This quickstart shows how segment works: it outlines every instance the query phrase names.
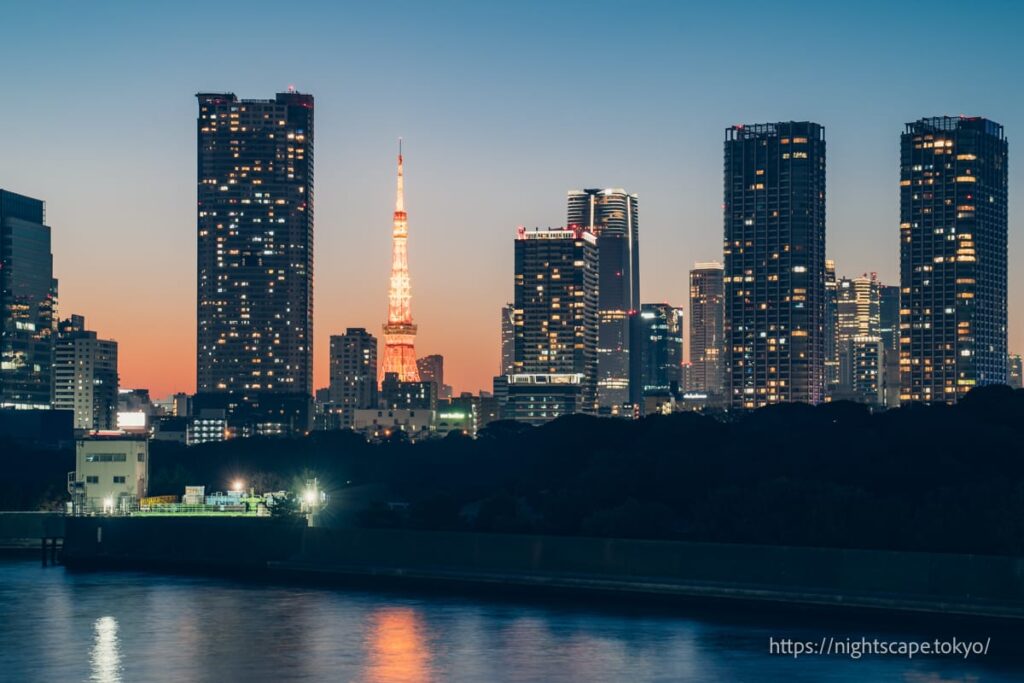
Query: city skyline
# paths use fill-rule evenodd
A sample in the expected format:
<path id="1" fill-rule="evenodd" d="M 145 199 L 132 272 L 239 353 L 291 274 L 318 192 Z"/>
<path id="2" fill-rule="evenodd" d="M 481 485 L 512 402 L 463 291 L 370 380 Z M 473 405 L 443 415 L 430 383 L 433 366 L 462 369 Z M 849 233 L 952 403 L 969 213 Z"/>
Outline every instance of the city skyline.
<path id="1" fill-rule="evenodd" d="M 372 70 L 378 79 L 400 74 L 410 83 L 418 111 L 394 115 L 380 87 L 352 76 L 352 84 L 330 81 L 312 61 L 272 65 L 256 57 L 250 66 L 207 73 L 191 65 L 150 86 L 130 68 L 112 86 L 86 74 L 78 84 L 48 77 L 70 54 L 65 50 L 42 56 L 16 75 L 12 87 L 32 95 L 40 110 L 2 113 L 19 166 L 4 169 L 4 188 L 46 201 L 54 255 L 54 276 L 61 281 L 58 315 L 85 314 L 102 336 L 120 342 L 122 385 L 149 387 L 155 397 L 194 389 L 194 292 L 184 285 L 194 274 L 194 135 L 194 91 L 224 88 L 244 97 L 266 96 L 291 84 L 318 97 L 317 309 L 313 388 L 327 386 L 327 338 L 352 326 L 376 329 L 382 314 L 394 137 L 403 134 L 414 153 L 408 202 L 417 224 L 409 245 L 417 295 L 420 355 L 442 353 L 448 360 L 446 374 L 456 391 L 488 389 L 500 340 L 493 311 L 510 298 L 508 244 L 516 225 L 561 225 L 566 191 L 579 187 L 627 187 L 645 203 L 642 300 L 687 305 L 687 269 L 693 262 L 721 259 L 720 133 L 738 121 L 815 120 L 827 127 L 829 144 L 827 254 L 842 275 L 877 271 L 883 284 L 898 284 L 899 138 L 905 123 L 945 113 L 986 116 L 1004 125 L 1012 146 L 1024 114 L 1020 94 L 972 82 L 953 94 L 935 93 L 898 75 L 883 74 L 878 89 L 869 78 L 878 66 L 895 67 L 909 46 L 924 43 L 930 18 L 897 49 L 884 43 L 909 22 L 912 11 L 900 7 L 877 33 L 878 54 L 851 66 L 842 47 L 828 57 L 832 80 L 793 94 L 765 96 L 769 86 L 750 82 L 744 98 L 727 97 L 720 72 L 732 62 L 722 51 L 704 78 L 696 78 L 686 65 L 698 49 L 662 42 L 632 53 L 614 48 L 604 77 L 635 70 L 639 79 L 636 97 L 654 108 L 677 101 L 656 85 L 655 56 L 668 55 L 680 92 L 696 87 L 712 105 L 626 117 L 620 108 L 585 121 L 556 112 L 529 112 L 527 124 L 508 126 L 510 116 L 478 101 L 457 117 L 447 99 L 464 104 L 467 89 L 433 71 L 453 55 L 426 51 L 423 67 L 411 64 L 407 53 L 427 48 L 416 36 Z M 524 105 L 551 95 L 555 78 L 536 69 L 529 78 L 507 79 L 516 69 L 502 48 L 536 66 L 550 51 L 528 57 L 502 40 L 492 47 L 473 37 L 470 47 L 482 48 L 491 68 L 464 74 L 480 94 L 501 94 L 502 107 L 515 97 Z M 613 169 L 601 166 L 599 153 L 585 152 L 563 162 L 566 150 L 586 148 L 579 141 L 614 123 L 638 132 Z M 134 114 L 109 122 L 60 104 L 72 96 L 96 105 L 137 82 L 147 94 L 131 100 Z M 106 131 L 116 124 L 131 141 L 100 156 L 110 180 L 93 180 L 95 146 L 69 124 L 76 115 Z M 706 22 L 710 17 L 645 7 L 630 17 L 649 37 L 690 35 L 682 16 Z M 1011 268 L 1020 249 L 1014 227 L 1022 214 L 1010 198 L 1010 352 L 1019 352 L 1024 344 L 1020 307 L 1021 280 Z M 949 65 L 950 78 L 984 63 L 991 78 L 1011 79 L 1016 47 L 1003 51 L 980 45 L 961 64 Z M 514 26 L 540 15 L 557 23 L 570 11 L 527 6 L 522 16 L 503 16 Z M 142 63 L 168 66 L 158 44 L 138 52 Z M 362 12 L 354 19 L 374 36 L 385 31 L 377 17 Z M 113 56 L 141 46 L 134 37 L 112 37 Z M 453 306 L 455 277 L 474 283 L 466 299 Z M 494 17 L 482 10 L 469 13 L 463 32 Z M 1018 159 L 1010 150 L 1010 196 L 1016 196 Z M 792 79 L 827 72 L 824 66 L 795 68 Z M 126 17 L 148 27 L 158 12 L 139 12 Z M 516 202 L 500 202 L 503 183 L 516 186 Z M 587 23 L 609 18 L 610 6 L 599 5 Z M 32 35 L 33 10 L 20 9 L 23 27 Z M 804 50 L 822 45 L 824 37 L 807 35 Z M 25 38 L 5 35 L 5 45 L 18 49 Z M 561 65 L 573 69 L 583 57 L 564 56 Z M 793 32 L 809 31 L 806 20 L 795 17 Z M 854 116 L 843 112 L 852 98 L 860 104 Z M 969 16 L 958 23 L 964 31 L 977 28 Z M 89 16 L 84 25 L 102 34 L 104 29 Z M 73 10 L 66 18 L 45 17 L 57 25 L 75 19 Z M 655 26 L 652 17 L 666 14 L 666 26 Z M 351 87 L 362 96 L 344 100 Z M 31 80 L 50 84 L 44 93 Z M 843 12 L 828 10 L 833 23 Z M 439 97 L 423 98 L 440 86 Z M 779 46 L 786 59 L 793 48 Z M 526 139 L 519 152 L 511 144 Z"/>

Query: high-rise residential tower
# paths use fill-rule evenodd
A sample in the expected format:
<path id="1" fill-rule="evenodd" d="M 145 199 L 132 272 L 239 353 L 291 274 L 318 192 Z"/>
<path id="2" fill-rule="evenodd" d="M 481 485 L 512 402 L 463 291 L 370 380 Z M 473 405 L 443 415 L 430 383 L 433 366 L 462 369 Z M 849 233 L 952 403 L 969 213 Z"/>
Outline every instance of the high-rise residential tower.
<path id="1" fill-rule="evenodd" d="M 0 408 L 48 409 L 52 401 L 52 378 L 51 367 L 55 326 L 57 283 L 53 276 L 50 227 L 45 224 L 45 207 L 43 201 L 0 189 Z"/>
<path id="2" fill-rule="evenodd" d="M 196 409 L 225 409 L 237 433 L 305 432 L 309 426 L 312 383 L 313 307 L 313 168 L 314 102 L 312 95 L 286 91 L 268 100 L 241 100 L 231 93 L 198 93 L 198 201 L 197 384 Z"/>
<path id="3" fill-rule="evenodd" d="M 598 403 L 602 412 L 617 414 L 630 399 L 629 382 L 630 318 L 640 307 L 640 295 L 638 205 L 637 195 L 628 193 L 622 189 L 585 189 L 568 192 L 567 224 L 569 228 L 582 227 L 589 229 L 597 237 L 599 284 L 598 388 Z"/>
<path id="4" fill-rule="evenodd" d="M 330 370 L 329 401 L 341 415 L 340 426 L 344 428 L 353 426 L 355 410 L 373 408 L 378 405 L 377 364 L 377 339 L 364 328 L 347 328 L 345 335 L 332 335 L 330 339 Z"/>
<path id="5" fill-rule="evenodd" d="M 396 201 L 393 217 L 392 247 L 392 265 L 389 285 L 388 318 L 384 326 L 384 348 L 381 362 L 378 369 L 378 382 L 382 383 L 386 373 L 395 373 L 401 382 L 419 382 L 419 377 L 415 349 L 415 339 L 417 328 L 413 321 L 411 310 L 411 282 L 408 265 L 408 253 L 407 249 L 408 233 L 407 215 L 404 204 L 404 189 L 403 158 L 400 145 L 398 159 Z"/>
<path id="6" fill-rule="evenodd" d="M 514 297 L 515 333 L 513 371 L 507 378 L 506 417 L 537 424 L 571 413 L 595 413 L 597 408 L 598 269 L 597 239 L 585 228 L 533 230 L 519 228 L 515 242 L 515 272 Z"/>
<path id="7" fill-rule="evenodd" d="M 824 399 L 825 313 L 825 128 L 812 122 L 780 122 L 727 128 L 724 149 L 724 271 L 726 310 L 725 324 L 727 392 L 733 408 L 752 408 L 782 402 L 818 403 Z"/>
<path id="8" fill-rule="evenodd" d="M 724 370 L 723 366 L 724 346 L 724 318 L 725 310 L 723 272 L 723 264 L 715 262 L 696 263 L 690 274 L 690 320 L 688 389 L 702 392 L 721 400 L 723 393 Z"/>
<path id="9" fill-rule="evenodd" d="M 111 430 L 117 428 L 117 414 L 119 394 L 118 359 L 118 345 L 116 341 L 99 339 L 97 333 L 86 329 L 84 316 L 73 315 L 70 319 L 59 322 L 55 345 L 53 370 L 54 380 L 54 408 L 73 411 L 73 425 L 76 430 Z"/>
<path id="10" fill-rule="evenodd" d="M 900 218 L 901 268 L 901 309 L 900 332 L 901 401 L 941 402 L 952 403 L 975 386 L 1006 382 L 1007 333 L 1008 145 L 1002 126 L 982 117 L 932 117 L 906 124 L 901 140 Z"/>

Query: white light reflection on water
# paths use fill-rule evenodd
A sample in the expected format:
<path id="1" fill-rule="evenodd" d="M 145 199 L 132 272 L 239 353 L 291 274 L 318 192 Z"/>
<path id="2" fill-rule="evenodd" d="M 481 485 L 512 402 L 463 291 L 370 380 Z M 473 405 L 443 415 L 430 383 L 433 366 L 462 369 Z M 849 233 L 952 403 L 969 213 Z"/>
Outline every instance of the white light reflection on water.
<path id="1" fill-rule="evenodd" d="M 92 674 L 89 679 L 98 683 L 121 683 L 121 658 L 118 640 L 118 622 L 113 616 L 104 616 L 96 620 L 94 624 L 94 643 L 91 654 Z"/>

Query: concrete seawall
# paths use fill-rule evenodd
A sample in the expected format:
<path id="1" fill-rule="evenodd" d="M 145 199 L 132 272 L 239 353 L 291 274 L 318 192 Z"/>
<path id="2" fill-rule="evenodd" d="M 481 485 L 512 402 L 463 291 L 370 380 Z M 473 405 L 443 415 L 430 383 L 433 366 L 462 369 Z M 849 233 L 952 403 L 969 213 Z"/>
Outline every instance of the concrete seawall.
<path id="1" fill-rule="evenodd" d="M 627 596 L 638 598 L 719 600 L 953 614 L 1024 619 L 1024 559 L 985 556 L 591 538 L 356 529 L 312 529 L 265 519 L 227 519 L 69 518 L 64 561 L 70 566 L 141 567 L 176 570 L 256 571 L 276 575 L 342 582 L 443 585 L 481 589 L 516 588 L 525 591 Z"/>

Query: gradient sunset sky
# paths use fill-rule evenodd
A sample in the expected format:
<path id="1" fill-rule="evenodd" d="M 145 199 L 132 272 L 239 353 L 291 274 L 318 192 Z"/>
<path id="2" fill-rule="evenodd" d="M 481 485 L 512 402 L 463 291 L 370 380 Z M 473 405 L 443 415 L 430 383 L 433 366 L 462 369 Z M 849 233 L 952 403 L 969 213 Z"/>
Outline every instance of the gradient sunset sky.
<path id="1" fill-rule="evenodd" d="M 458 391 L 488 389 L 499 358 L 499 309 L 512 295 L 512 243 L 516 226 L 563 225 L 567 189 L 618 186 L 639 194 L 642 300 L 685 304 L 692 262 L 722 259 L 722 132 L 730 124 L 809 119 L 826 125 L 828 176 L 827 250 L 841 276 L 877 271 L 885 283 L 897 284 L 899 137 L 905 122 L 932 115 L 983 115 L 1004 125 L 1010 141 L 1010 349 L 1024 352 L 1024 243 L 1021 238 L 1024 152 L 1014 143 L 1024 132 L 1024 4 L 1012 2 L 704 3 L 592 2 L 184 3 L 26 2 L 5 4 L 0 29 L 4 92 L 0 115 L 0 187 L 46 200 L 63 316 L 80 312 L 101 336 L 119 340 L 121 386 L 149 388 L 155 397 L 195 387 L 195 212 L 197 91 L 231 91 L 244 98 L 268 98 L 292 85 L 315 96 L 315 385 L 327 385 L 328 336 L 353 325 L 378 334 L 385 317 L 397 137 L 404 137 L 410 259 L 419 354 L 444 353 L 447 380 Z"/>

